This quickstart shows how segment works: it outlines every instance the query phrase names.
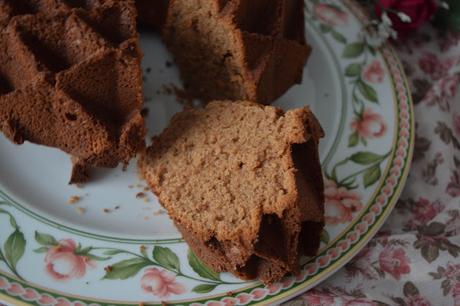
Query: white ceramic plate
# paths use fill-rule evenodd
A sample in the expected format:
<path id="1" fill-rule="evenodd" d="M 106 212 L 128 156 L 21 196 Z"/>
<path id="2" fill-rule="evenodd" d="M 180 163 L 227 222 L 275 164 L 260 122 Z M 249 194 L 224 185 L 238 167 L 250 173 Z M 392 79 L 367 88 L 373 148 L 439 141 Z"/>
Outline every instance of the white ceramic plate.
<path id="1" fill-rule="evenodd" d="M 349 1 L 325 1 L 307 1 L 307 37 L 314 51 L 305 70 L 303 84 L 294 87 L 275 104 L 286 109 L 309 105 L 321 121 L 327 135 L 321 144 L 321 159 L 326 179 L 326 213 L 327 225 L 322 237 L 323 242 L 318 257 L 306 259 L 300 275 L 286 277 L 283 281 L 266 287 L 257 282 L 244 282 L 227 274 L 215 274 L 188 253 L 188 247 L 153 195 L 145 191 L 145 183 L 139 180 L 134 160 L 125 173 L 120 169 L 98 171 L 94 181 L 81 188 L 67 185 L 71 164 L 68 156 L 58 150 L 29 144 L 15 146 L 0 135 L 0 301 L 11 304 L 62 305 L 114 305 L 148 303 L 226 305 L 280 302 L 315 286 L 351 259 L 375 233 L 390 212 L 398 197 L 407 175 L 413 148 L 413 118 L 409 90 L 400 64 L 389 45 L 376 50 L 367 45 L 360 34 L 366 19 L 357 5 Z M 165 85 L 179 84 L 176 68 L 167 64 L 171 60 L 159 38 L 149 33 L 142 35 L 141 43 L 145 56 L 144 61 L 146 106 L 150 109 L 147 126 L 151 134 L 160 133 L 172 115 L 181 109 L 174 96 L 165 94 Z M 72 205 L 67 202 L 75 195 L 81 199 Z"/>

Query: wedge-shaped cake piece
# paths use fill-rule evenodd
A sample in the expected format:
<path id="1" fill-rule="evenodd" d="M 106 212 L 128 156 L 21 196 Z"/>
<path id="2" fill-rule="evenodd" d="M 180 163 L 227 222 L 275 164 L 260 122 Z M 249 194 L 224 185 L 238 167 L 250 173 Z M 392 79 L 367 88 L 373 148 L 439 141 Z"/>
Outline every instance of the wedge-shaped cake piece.
<path id="1" fill-rule="evenodd" d="M 1 0 L 0 5 L 0 129 L 13 143 L 20 144 L 26 141 L 58 148 L 70 154 L 74 163 L 71 179 L 72 183 L 84 182 L 88 177 L 88 169 L 92 167 L 114 167 L 121 163 L 126 164 L 144 145 L 144 123 L 141 115 L 142 99 L 142 83 L 138 37 L 136 30 L 136 10 L 134 1 L 99 0 L 77 1 L 51 0 Z"/>
<path id="2" fill-rule="evenodd" d="M 310 47 L 306 44 L 303 12 L 304 0 L 170 0 L 163 34 L 166 44 L 173 55 L 180 70 L 184 85 L 190 95 L 206 101 L 227 99 L 232 100 L 248 100 L 257 102 L 268 103 L 279 97 L 293 85 L 301 82 L 303 69 L 310 53 Z"/>
<path id="3" fill-rule="evenodd" d="M 276 281 L 289 272 L 298 272 L 300 255 L 315 255 L 320 241 L 320 233 L 323 227 L 323 183 L 318 154 L 318 142 L 323 133 L 318 122 L 308 108 L 297 109 L 284 112 L 279 109 L 250 102 L 227 102 L 210 102 L 204 109 L 188 109 L 174 116 L 168 128 L 159 136 L 154 138 L 152 145 L 139 161 L 140 170 L 192 249 L 204 262 L 217 271 L 229 271 L 245 279 L 259 278 L 266 283 Z"/>

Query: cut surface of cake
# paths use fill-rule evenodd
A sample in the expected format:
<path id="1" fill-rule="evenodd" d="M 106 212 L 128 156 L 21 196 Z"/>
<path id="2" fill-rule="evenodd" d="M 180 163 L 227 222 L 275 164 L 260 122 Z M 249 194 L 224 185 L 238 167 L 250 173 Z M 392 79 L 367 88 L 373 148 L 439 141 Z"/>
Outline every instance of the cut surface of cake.
<path id="1" fill-rule="evenodd" d="M 136 0 L 136 5 L 138 13 L 138 19 L 141 25 L 144 25 L 158 31 L 160 31 L 163 25 L 166 15 L 167 8 L 168 4 L 168 0 Z"/>
<path id="2" fill-rule="evenodd" d="M 293 85 L 301 82 L 303 70 L 311 50 L 305 40 L 304 17 L 304 0 L 170 0 L 163 32 L 164 41 L 173 55 L 178 66 L 186 89 L 192 96 L 205 101 L 216 100 L 248 100 L 267 104 L 279 97 Z"/>
<path id="3" fill-rule="evenodd" d="M 140 171 L 149 184 L 195 254 L 216 271 L 228 271 L 246 279 L 258 278 L 267 284 L 278 280 L 287 273 L 299 271 L 299 259 L 301 255 L 314 256 L 317 251 L 324 222 L 323 204 L 324 200 L 322 175 L 318 155 L 318 144 L 323 132 L 318 122 L 308 108 L 304 108 L 287 111 L 246 101 L 232 102 L 209 102 L 204 109 L 187 109 L 173 117 L 168 127 L 158 136 L 153 138 L 152 145 L 141 157 L 139 163 Z"/>
<path id="4" fill-rule="evenodd" d="M 141 115 L 142 101 L 142 80 L 140 64 L 141 57 L 136 29 L 136 10 L 134 1 L 97 0 L 81 1 L 47 0 L 2 0 L 0 4 L 0 130 L 14 143 L 21 144 L 25 141 L 58 148 L 71 155 L 74 165 L 71 178 L 72 183 L 84 182 L 88 177 L 88 169 L 95 167 L 115 167 L 120 163 L 126 164 L 144 145 L 144 123 Z"/>

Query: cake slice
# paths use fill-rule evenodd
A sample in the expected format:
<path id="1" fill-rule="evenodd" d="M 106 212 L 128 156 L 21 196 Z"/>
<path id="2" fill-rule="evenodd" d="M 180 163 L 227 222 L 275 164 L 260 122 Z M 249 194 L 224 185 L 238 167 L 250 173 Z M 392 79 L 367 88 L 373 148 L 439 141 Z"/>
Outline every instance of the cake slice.
<path id="1" fill-rule="evenodd" d="M 155 30 L 161 30 L 165 19 L 168 4 L 168 0 L 136 0 L 136 5 L 138 13 L 138 17 L 140 24 L 151 28 Z"/>
<path id="2" fill-rule="evenodd" d="M 144 145 L 144 122 L 141 115 L 142 99 L 142 81 L 140 63 L 141 57 L 136 29 L 136 10 L 134 1 L 129 0 L 83 1 L 43 0 L 2 0 L 0 4 L 0 130 L 14 143 L 21 144 L 25 141 L 58 148 L 70 154 L 74 163 L 70 183 L 79 183 L 88 180 L 88 170 L 93 167 L 114 167 L 121 163 L 126 164 Z"/>
<path id="3" fill-rule="evenodd" d="M 234 102 L 210 102 L 204 109 L 188 109 L 174 116 L 169 125 L 159 136 L 153 138 L 152 146 L 142 156 L 139 162 L 141 172 L 195 254 L 216 271 L 228 271 L 246 279 L 258 278 L 266 283 L 274 282 L 289 272 L 299 271 L 299 257 L 303 255 L 312 256 L 316 254 L 320 241 L 320 234 L 324 224 L 323 201 L 323 183 L 318 154 L 318 143 L 323 134 L 320 125 L 308 108 L 287 111 L 246 101 Z"/>
<path id="4" fill-rule="evenodd" d="M 305 41 L 304 18 L 304 0 L 170 0 L 163 32 L 164 41 L 173 55 L 178 66 L 186 89 L 190 95 L 204 101 L 217 100 L 248 100 L 267 104 L 279 97 L 293 85 L 301 82 L 303 69 L 311 50 Z"/>

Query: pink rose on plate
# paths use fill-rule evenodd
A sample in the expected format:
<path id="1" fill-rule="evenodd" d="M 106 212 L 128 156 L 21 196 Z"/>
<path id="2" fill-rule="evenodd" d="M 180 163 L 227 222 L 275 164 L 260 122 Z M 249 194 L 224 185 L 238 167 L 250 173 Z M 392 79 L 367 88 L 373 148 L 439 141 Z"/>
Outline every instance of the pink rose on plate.
<path id="1" fill-rule="evenodd" d="M 375 84 L 380 83 L 383 81 L 384 75 L 384 71 L 379 60 L 374 60 L 374 61 L 365 67 L 363 73 L 363 79 L 370 83 L 374 83 Z"/>
<path id="2" fill-rule="evenodd" d="M 355 132 L 361 137 L 365 139 L 372 138 L 379 138 L 385 135 L 387 128 L 383 118 L 381 114 L 373 112 L 371 108 L 365 108 L 361 117 L 357 117 L 352 121 L 351 125 L 351 129 Z"/>
<path id="3" fill-rule="evenodd" d="M 331 27 L 340 26 L 347 24 L 348 20 L 348 15 L 337 7 L 328 4 L 320 3 L 315 4 L 313 9 L 315 17 L 319 19 L 321 23 L 327 25 Z"/>
<path id="4" fill-rule="evenodd" d="M 167 271 L 154 268 L 150 268 L 145 270 L 145 272 L 141 280 L 141 286 L 144 291 L 152 294 L 161 298 L 167 297 L 173 294 L 179 295 L 185 293 L 186 290 L 184 286 L 176 281 L 175 275 Z"/>
<path id="5" fill-rule="evenodd" d="M 313 305 L 330 306 L 335 304 L 334 301 L 334 297 L 331 296 L 324 293 L 322 293 L 315 291 L 311 291 L 306 293 L 302 296 L 302 298 L 306 303 L 306 305 Z"/>
<path id="6" fill-rule="evenodd" d="M 89 257 L 85 256 L 76 255 L 75 251 L 77 247 L 76 242 L 70 239 L 59 240 L 58 245 L 49 248 L 45 257 L 46 271 L 50 276 L 56 280 L 60 280 L 62 281 L 81 278 L 85 275 L 87 267 L 95 268 L 95 264 Z"/>
<path id="7" fill-rule="evenodd" d="M 352 221 L 353 213 L 362 209 L 363 206 L 360 195 L 355 192 L 347 190 L 346 188 L 337 186 L 336 182 L 326 179 L 325 182 L 325 220 L 327 224 L 333 224 L 333 225 Z"/>
<path id="8" fill-rule="evenodd" d="M 431 303 L 424 297 L 418 294 L 417 295 L 413 295 L 406 298 L 406 302 L 407 306 L 431 306 Z"/>
<path id="9" fill-rule="evenodd" d="M 385 272 L 391 274 L 395 279 L 400 280 L 402 275 L 410 273 L 409 259 L 406 254 L 403 248 L 399 247 L 397 248 L 393 246 L 389 246 L 387 245 L 382 251 L 379 256 L 379 261 L 380 269 Z"/>

